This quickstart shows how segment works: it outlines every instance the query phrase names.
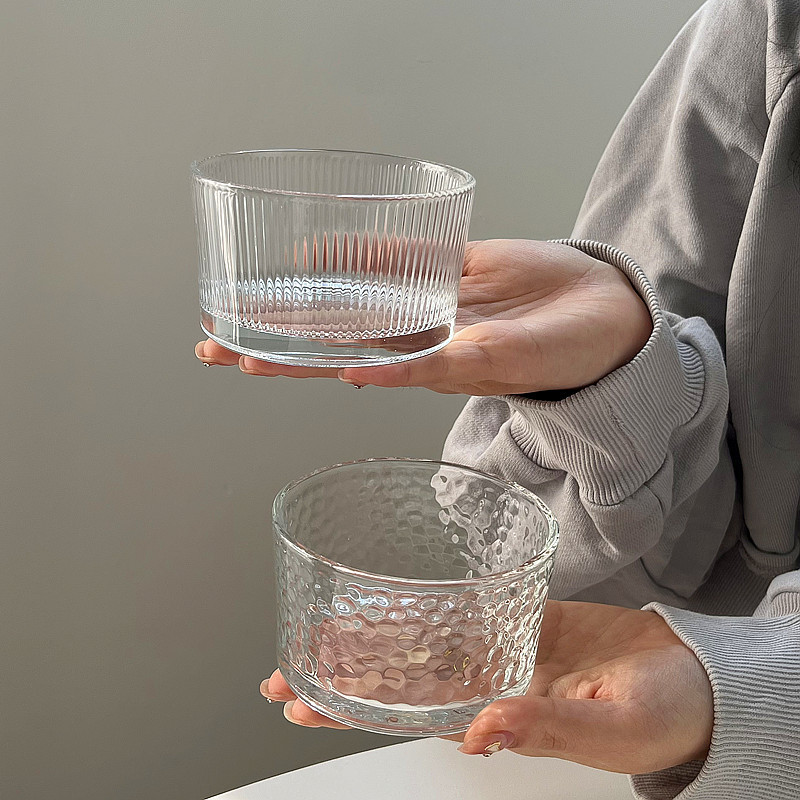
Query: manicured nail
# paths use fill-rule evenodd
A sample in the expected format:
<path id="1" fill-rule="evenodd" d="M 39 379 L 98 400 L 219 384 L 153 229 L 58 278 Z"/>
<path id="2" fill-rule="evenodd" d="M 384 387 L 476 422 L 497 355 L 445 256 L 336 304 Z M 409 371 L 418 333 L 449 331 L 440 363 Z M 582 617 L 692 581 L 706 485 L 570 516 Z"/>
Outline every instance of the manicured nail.
<path id="1" fill-rule="evenodd" d="M 356 382 L 348 378 L 344 377 L 344 370 L 340 370 L 336 373 L 339 380 L 352 386 L 357 389 L 365 388 L 363 384 L 356 383 Z"/>
<path id="2" fill-rule="evenodd" d="M 296 700 L 285 702 L 283 711 L 284 717 L 290 722 L 296 725 L 304 727 L 308 727 L 315 728 L 320 726 L 314 725 L 310 725 L 297 720 L 292 716 L 292 710 Z"/>
<path id="3" fill-rule="evenodd" d="M 469 755 L 481 755 L 488 757 L 495 753 L 514 746 L 515 738 L 512 733 L 505 731 L 501 731 L 479 736 L 464 742 L 458 749 L 459 751 Z"/>

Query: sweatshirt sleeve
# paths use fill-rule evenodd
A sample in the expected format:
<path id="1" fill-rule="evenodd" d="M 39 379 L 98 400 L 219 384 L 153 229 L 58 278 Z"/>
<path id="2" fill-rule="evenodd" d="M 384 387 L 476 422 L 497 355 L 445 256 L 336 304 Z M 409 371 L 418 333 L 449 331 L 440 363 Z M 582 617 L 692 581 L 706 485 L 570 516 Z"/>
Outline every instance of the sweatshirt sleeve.
<path id="1" fill-rule="evenodd" d="M 719 549 L 734 500 L 735 481 L 726 444 L 727 386 L 723 357 L 713 332 L 701 318 L 683 319 L 663 311 L 648 280 L 631 258 L 613 247 L 589 241 L 563 241 L 622 270 L 646 302 L 653 320 L 653 334 L 634 359 L 599 381 L 555 403 L 521 395 L 474 400 L 450 433 L 444 455 L 530 487 L 540 495 L 561 522 L 561 542 L 550 589 L 555 597 L 574 597 L 628 568 L 628 573 L 608 597 L 595 593 L 588 598 L 638 606 L 652 598 L 652 580 L 670 581 L 670 591 L 656 596 L 677 601 L 697 588 Z M 702 505 L 712 533 L 693 536 L 687 533 L 687 518 L 698 502 Z M 675 561 L 675 544 L 688 536 L 681 550 L 681 564 Z"/>
<path id="2" fill-rule="evenodd" d="M 800 794 L 800 572 L 794 571 L 776 578 L 753 617 L 711 617 L 656 604 L 645 607 L 661 615 L 680 639 L 694 652 L 708 672 L 714 694 L 714 725 L 710 750 L 706 762 L 695 762 L 655 773 L 631 777 L 634 793 L 641 800 L 730 800 L 741 797 L 750 800 L 795 800 Z"/>
<path id="3" fill-rule="evenodd" d="M 733 353 L 739 341 L 727 341 L 728 294 L 743 228 L 752 213 L 750 202 L 770 121 L 765 103 L 767 10 L 761 0 L 710 0 L 691 18 L 648 77 L 613 135 L 589 187 L 569 244 L 622 269 L 649 307 L 655 329 L 643 350 L 630 362 L 593 385 L 550 402 L 541 397 L 471 398 L 446 441 L 444 456 L 520 483 L 538 493 L 560 519 L 562 535 L 551 587 L 553 596 L 640 606 L 654 598 L 678 607 L 688 605 L 722 556 L 736 546 L 743 513 L 735 476 L 739 465 L 735 430 L 729 423 L 730 379 L 722 352 Z M 752 608 L 765 588 L 760 582 L 742 608 Z"/>

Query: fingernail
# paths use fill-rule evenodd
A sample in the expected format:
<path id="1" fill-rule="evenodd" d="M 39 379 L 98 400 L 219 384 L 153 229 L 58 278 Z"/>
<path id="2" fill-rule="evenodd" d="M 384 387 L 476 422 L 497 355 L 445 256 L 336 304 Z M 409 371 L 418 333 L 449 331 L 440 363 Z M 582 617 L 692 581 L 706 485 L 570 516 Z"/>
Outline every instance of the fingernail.
<path id="1" fill-rule="evenodd" d="M 344 370 L 340 370 L 336 373 L 339 380 L 350 385 L 355 387 L 355 388 L 359 389 L 363 388 L 364 385 L 358 383 L 348 378 L 344 377 Z"/>
<path id="2" fill-rule="evenodd" d="M 240 370 L 247 372 L 252 372 L 256 370 L 257 363 L 255 359 L 245 356 L 241 356 L 239 360 L 239 366 Z"/>
<path id="3" fill-rule="evenodd" d="M 292 715 L 292 710 L 296 700 L 285 702 L 283 711 L 284 717 L 291 723 L 304 727 L 315 728 L 320 726 L 307 724 L 297 720 Z"/>
<path id="4" fill-rule="evenodd" d="M 515 738 L 512 733 L 505 731 L 501 731 L 485 735 L 482 735 L 466 741 L 458 748 L 459 751 L 469 755 L 481 755 L 488 757 L 495 753 L 514 746 Z"/>

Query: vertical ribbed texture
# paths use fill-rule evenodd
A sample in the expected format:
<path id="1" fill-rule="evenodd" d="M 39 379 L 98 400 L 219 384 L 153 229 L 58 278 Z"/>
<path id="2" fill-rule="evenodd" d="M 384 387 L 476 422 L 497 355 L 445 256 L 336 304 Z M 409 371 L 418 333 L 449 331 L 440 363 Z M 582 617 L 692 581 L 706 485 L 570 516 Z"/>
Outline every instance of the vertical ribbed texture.
<path id="1" fill-rule="evenodd" d="M 208 314 L 249 330 L 313 338 L 353 340 L 405 336 L 451 324 L 454 319 L 474 183 L 461 171 L 428 163 L 366 154 L 304 151 L 267 151 L 214 157 L 198 164 L 193 177 L 200 263 L 200 302 Z"/>
<path id="2" fill-rule="evenodd" d="M 714 693 L 714 727 L 709 755 L 704 764 L 683 765 L 674 769 L 633 777 L 632 782 L 638 797 L 649 800 L 678 797 L 682 800 L 795 800 L 800 794 L 800 593 L 800 573 L 793 573 L 793 592 L 783 591 L 780 609 L 765 608 L 763 613 L 782 613 L 786 616 L 764 618 L 709 617 L 654 604 L 646 608 L 661 614 L 681 640 L 696 654 L 708 673 Z"/>

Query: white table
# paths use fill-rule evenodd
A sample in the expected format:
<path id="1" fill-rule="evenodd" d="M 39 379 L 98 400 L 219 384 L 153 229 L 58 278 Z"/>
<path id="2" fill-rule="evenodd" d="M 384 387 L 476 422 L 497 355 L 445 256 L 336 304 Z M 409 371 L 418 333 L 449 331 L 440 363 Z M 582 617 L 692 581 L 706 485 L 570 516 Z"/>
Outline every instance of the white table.
<path id="1" fill-rule="evenodd" d="M 436 739 L 421 739 L 341 758 L 270 778 L 217 796 L 208 800 L 631 800 L 632 796 L 626 776 L 604 772 L 557 759 L 533 759 L 502 751 L 488 758 L 464 755 L 457 752 L 455 743 Z"/>

